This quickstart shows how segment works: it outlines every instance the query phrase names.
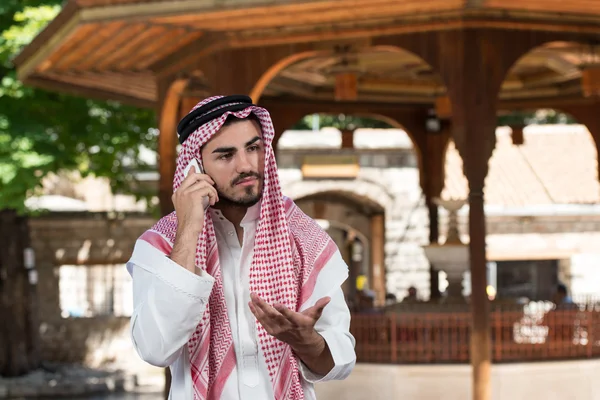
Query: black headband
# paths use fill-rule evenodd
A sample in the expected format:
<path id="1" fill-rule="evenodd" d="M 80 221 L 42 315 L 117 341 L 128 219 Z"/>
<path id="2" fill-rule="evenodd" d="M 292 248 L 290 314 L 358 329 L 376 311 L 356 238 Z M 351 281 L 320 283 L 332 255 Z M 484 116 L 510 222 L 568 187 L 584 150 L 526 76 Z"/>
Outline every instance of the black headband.
<path id="1" fill-rule="evenodd" d="M 179 123 L 177 127 L 177 131 L 180 144 L 183 144 L 188 137 L 192 133 L 201 126 L 208 122 L 221 116 L 228 111 L 240 111 L 248 107 L 253 105 L 252 100 L 249 96 L 241 95 L 232 95 L 219 98 L 205 104 L 199 107 L 184 117 Z"/>

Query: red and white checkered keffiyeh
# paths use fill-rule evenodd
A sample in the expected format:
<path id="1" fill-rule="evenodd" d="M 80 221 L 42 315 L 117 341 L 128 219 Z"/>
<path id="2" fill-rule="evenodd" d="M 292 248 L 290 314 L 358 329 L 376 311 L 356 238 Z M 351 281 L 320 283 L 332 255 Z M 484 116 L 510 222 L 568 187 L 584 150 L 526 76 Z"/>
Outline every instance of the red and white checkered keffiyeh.
<path id="1" fill-rule="evenodd" d="M 319 273 L 337 249 L 335 243 L 312 219 L 307 216 L 289 199 L 282 196 L 272 144 L 274 131 L 269 113 L 261 107 L 251 106 L 237 112 L 226 111 L 222 116 L 203 125 L 190 135 L 181 147 L 174 179 L 174 191 L 179 187 L 184 178 L 184 169 L 194 157 L 202 165 L 200 149 L 217 133 L 230 113 L 243 119 L 253 112 L 260 120 L 265 148 L 265 162 L 264 185 L 249 282 L 251 292 L 255 292 L 271 305 L 278 302 L 293 310 L 300 310 L 312 294 Z M 227 311 L 213 222 L 207 211 L 203 230 L 198 240 L 196 264 L 216 279 L 204 316 L 188 343 L 195 399 L 219 400 L 225 384 L 236 364 L 233 342 Z M 256 321 L 258 338 L 267 366 L 276 400 L 304 398 L 300 377 L 298 361 L 292 352 L 290 346 L 269 335 L 260 324 Z M 162 219 L 141 237 L 168 255 L 176 238 L 177 216 L 174 212 Z M 207 98 L 195 106 L 193 110 L 220 97 Z"/>

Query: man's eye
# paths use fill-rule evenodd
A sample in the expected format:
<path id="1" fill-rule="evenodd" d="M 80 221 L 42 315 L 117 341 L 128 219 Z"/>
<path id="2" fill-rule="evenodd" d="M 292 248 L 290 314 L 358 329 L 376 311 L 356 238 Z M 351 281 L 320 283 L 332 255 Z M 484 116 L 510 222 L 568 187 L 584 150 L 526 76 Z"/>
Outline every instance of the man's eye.
<path id="1" fill-rule="evenodd" d="M 231 153 L 227 153 L 222 155 L 217 159 L 221 160 L 225 160 L 231 158 Z"/>
<path id="2" fill-rule="evenodd" d="M 251 151 L 255 151 L 259 150 L 259 146 L 257 145 L 253 145 L 247 148 L 249 149 L 247 150 Z"/>

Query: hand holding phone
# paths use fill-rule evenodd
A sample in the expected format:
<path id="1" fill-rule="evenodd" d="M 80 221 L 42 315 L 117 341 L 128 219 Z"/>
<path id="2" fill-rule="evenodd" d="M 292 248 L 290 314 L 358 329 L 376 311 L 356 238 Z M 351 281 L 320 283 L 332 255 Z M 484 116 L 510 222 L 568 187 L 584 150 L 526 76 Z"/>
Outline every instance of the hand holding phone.
<path id="1" fill-rule="evenodd" d="M 181 229 L 197 233 L 201 232 L 203 228 L 205 211 L 210 205 L 214 205 L 218 200 L 218 193 L 214 186 L 215 182 L 210 177 L 202 172 L 197 160 L 193 160 L 185 167 L 184 172 L 185 176 L 179 187 L 175 192 L 172 197 L 173 204 L 178 218 L 178 231 Z"/>
<path id="2" fill-rule="evenodd" d="M 190 171 L 193 167 L 195 173 L 200 173 L 204 174 L 204 172 L 200 166 L 199 165 L 196 159 L 194 158 L 186 167 L 184 170 L 184 177 L 187 177 Z M 209 196 L 204 196 L 202 201 L 203 207 L 206 211 L 210 203 L 210 201 Z"/>
<path id="3" fill-rule="evenodd" d="M 205 219 L 205 210 L 211 204 L 215 204 L 218 200 L 218 194 L 215 188 L 215 183 L 210 176 L 204 174 L 197 160 L 193 159 L 184 169 L 184 178 L 179 187 L 172 196 L 173 203 L 177 217 L 177 232 L 173 249 L 170 256 L 173 261 L 194 273 L 203 273 L 196 266 L 195 262 L 196 250 L 199 236 L 203 230 Z"/>

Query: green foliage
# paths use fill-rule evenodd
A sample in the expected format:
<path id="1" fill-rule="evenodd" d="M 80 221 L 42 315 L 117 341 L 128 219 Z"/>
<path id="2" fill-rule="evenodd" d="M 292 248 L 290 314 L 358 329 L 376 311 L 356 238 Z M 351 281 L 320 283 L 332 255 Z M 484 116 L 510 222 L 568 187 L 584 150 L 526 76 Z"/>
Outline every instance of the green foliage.
<path id="1" fill-rule="evenodd" d="M 539 109 L 541 110 L 527 112 L 521 111 L 517 111 L 500 116 L 498 120 L 498 126 L 521 125 L 559 124 L 575 124 L 578 122 L 569 115 L 550 109 Z"/>
<path id="2" fill-rule="evenodd" d="M 384 121 L 373 118 L 356 116 L 341 114 L 337 115 L 323 114 L 316 114 L 312 115 L 307 115 L 291 128 L 297 130 L 311 130 L 315 125 L 317 128 L 326 127 L 334 127 L 341 130 L 344 129 L 367 128 L 392 128 L 392 126 Z"/>
<path id="3" fill-rule="evenodd" d="M 100 102 L 36 89 L 23 85 L 18 79 L 11 61 L 60 10 L 59 1 L 47 0 L 2 0 L 0 7 L 0 208 L 15 208 L 21 212 L 25 212 L 24 199 L 38 189 L 43 178 L 50 172 L 79 171 L 84 177 L 90 174 L 109 178 L 113 191 L 135 194 L 139 197 L 148 197 L 154 193 L 140 192 L 132 171 L 143 171 L 149 167 L 140 159 L 140 145 L 152 149 L 156 144 L 155 116 L 154 111 L 125 106 L 116 102 Z"/>
<path id="4" fill-rule="evenodd" d="M 314 127 L 318 128 L 327 127 L 334 127 L 340 129 L 369 128 L 392 128 L 393 126 L 384 121 L 374 118 L 346 115 L 315 114 L 306 116 L 291 128 L 297 130 L 310 130 Z M 536 111 L 517 111 L 499 116 L 498 119 L 498 126 L 519 125 L 560 124 L 575 124 L 578 122 L 569 115 L 550 109 L 541 109 Z"/>

